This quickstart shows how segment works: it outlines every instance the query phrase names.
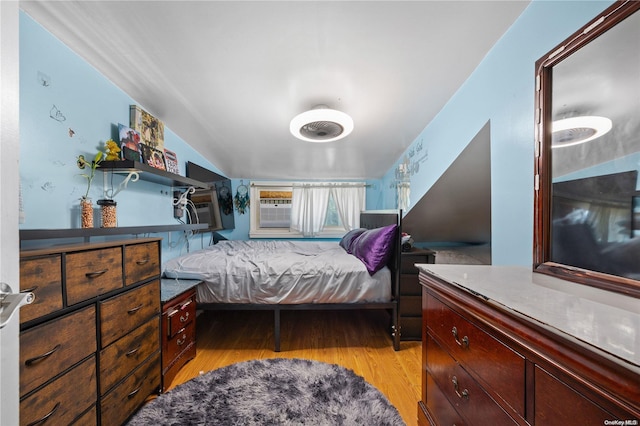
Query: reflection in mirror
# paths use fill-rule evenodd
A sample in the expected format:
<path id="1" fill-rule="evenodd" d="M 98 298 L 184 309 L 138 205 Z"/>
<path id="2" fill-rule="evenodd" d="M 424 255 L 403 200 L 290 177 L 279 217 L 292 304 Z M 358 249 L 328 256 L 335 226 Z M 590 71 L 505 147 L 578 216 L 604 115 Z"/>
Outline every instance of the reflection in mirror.
<path id="1" fill-rule="evenodd" d="M 540 143 L 536 160 L 536 174 L 540 184 L 536 197 L 534 268 L 539 271 L 629 294 L 640 295 L 640 183 L 637 178 L 640 167 L 640 15 L 638 2 L 618 2 L 537 63 L 538 77 L 537 139 Z"/>

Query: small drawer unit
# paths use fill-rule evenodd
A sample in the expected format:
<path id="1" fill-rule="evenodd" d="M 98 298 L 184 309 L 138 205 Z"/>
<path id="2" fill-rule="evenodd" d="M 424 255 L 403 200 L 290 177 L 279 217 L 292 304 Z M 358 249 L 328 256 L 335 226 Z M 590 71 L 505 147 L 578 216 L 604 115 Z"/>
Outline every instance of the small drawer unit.
<path id="1" fill-rule="evenodd" d="M 165 301 L 162 310 L 162 389 L 166 390 L 177 373 L 187 362 L 195 357 L 196 353 L 196 291 L 194 286 Z M 169 287 L 172 281 L 167 280 Z"/>
<path id="2" fill-rule="evenodd" d="M 400 282 L 399 315 L 399 320 L 401 340 L 421 340 L 422 315 L 421 298 L 422 292 L 418 277 L 418 269 L 414 264 L 423 263 L 435 263 L 435 252 L 431 250 L 414 248 L 410 251 L 402 252 L 401 257 Z"/>

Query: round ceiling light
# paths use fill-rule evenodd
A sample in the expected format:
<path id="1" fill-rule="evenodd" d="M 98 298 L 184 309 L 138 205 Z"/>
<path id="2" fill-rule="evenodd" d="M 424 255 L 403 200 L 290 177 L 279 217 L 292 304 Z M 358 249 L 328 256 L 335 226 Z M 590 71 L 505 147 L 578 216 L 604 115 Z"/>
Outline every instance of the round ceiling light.
<path id="1" fill-rule="evenodd" d="M 611 130 L 612 126 L 612 122 L 609 118 L 597 116 L 583 116 L 579 117 L 573 117 L 552 122 L 552 148 L 560 148 L 584 143 L 593 140 L 602 136 Z"/>
<path id="2" fill-rule="evenodd" d="M 352 118 L 343 112 L 331 109 L 324 105 L 320 105 L 310 110 L 302 113 L 294 117 L 290 124 L 290 132 L 297 138 L 306 141 L 320 143 L 336 141 L 345 137 L 351 133 L 354 127 Z"/>

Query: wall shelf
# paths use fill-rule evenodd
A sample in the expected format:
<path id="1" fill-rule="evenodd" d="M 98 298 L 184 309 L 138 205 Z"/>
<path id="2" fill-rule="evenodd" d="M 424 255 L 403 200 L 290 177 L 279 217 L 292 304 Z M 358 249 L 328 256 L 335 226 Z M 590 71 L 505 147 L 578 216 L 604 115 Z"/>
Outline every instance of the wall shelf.
<path id="1" fill-rule="evenodd" d="M 109 171 L 120 174 L 128 174 L 134 172 L 138 174 L 140 179 L 151 182 L 167 186 L 176 187 L 188 187 L 192 186 L 196 188 L 208 189 L 211 185 L 194 179 L 169 172 L 155 168 L 137 161 L 129 160 L 118 160 L 116 161 L 102 161 L 96 171 L 108 172 Z"/>
<path id="2" fill-rule="evenodd" d="M 208 230 L 208 224 L 187 224 L 165 225 L 138 226 L 106 228 L 83 228 L 61 229 L 23 229 L 19 231 L 20 237 L 20 241 L 49 239 L 82 238 L 88 241 L 92 237 L 123 235 L 133 235 L 164 232 Z"/>

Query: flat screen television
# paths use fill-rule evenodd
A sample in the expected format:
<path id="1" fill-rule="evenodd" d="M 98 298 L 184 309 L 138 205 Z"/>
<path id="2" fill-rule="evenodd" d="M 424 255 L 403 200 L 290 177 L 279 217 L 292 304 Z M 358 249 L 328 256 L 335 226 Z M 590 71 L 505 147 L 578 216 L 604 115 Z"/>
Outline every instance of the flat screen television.
<path id="1" fill-rule="evenodd" d="M 189 196 L 195 207 L 195 212 L 191 212 L 192 217 L 195 213 L 198 215 L 199 223 L 209 223 L 208 231 L 215 231 L 227 229 L 234 229 L 235 225 L 233 209 L 233 202 L 231 186 L 231 181 L 227 178 L 192 162 L 187 162 L 186 167 L 186 176 L 191 178 L 211 185 L 210 189 L 198 189 Z"/>

